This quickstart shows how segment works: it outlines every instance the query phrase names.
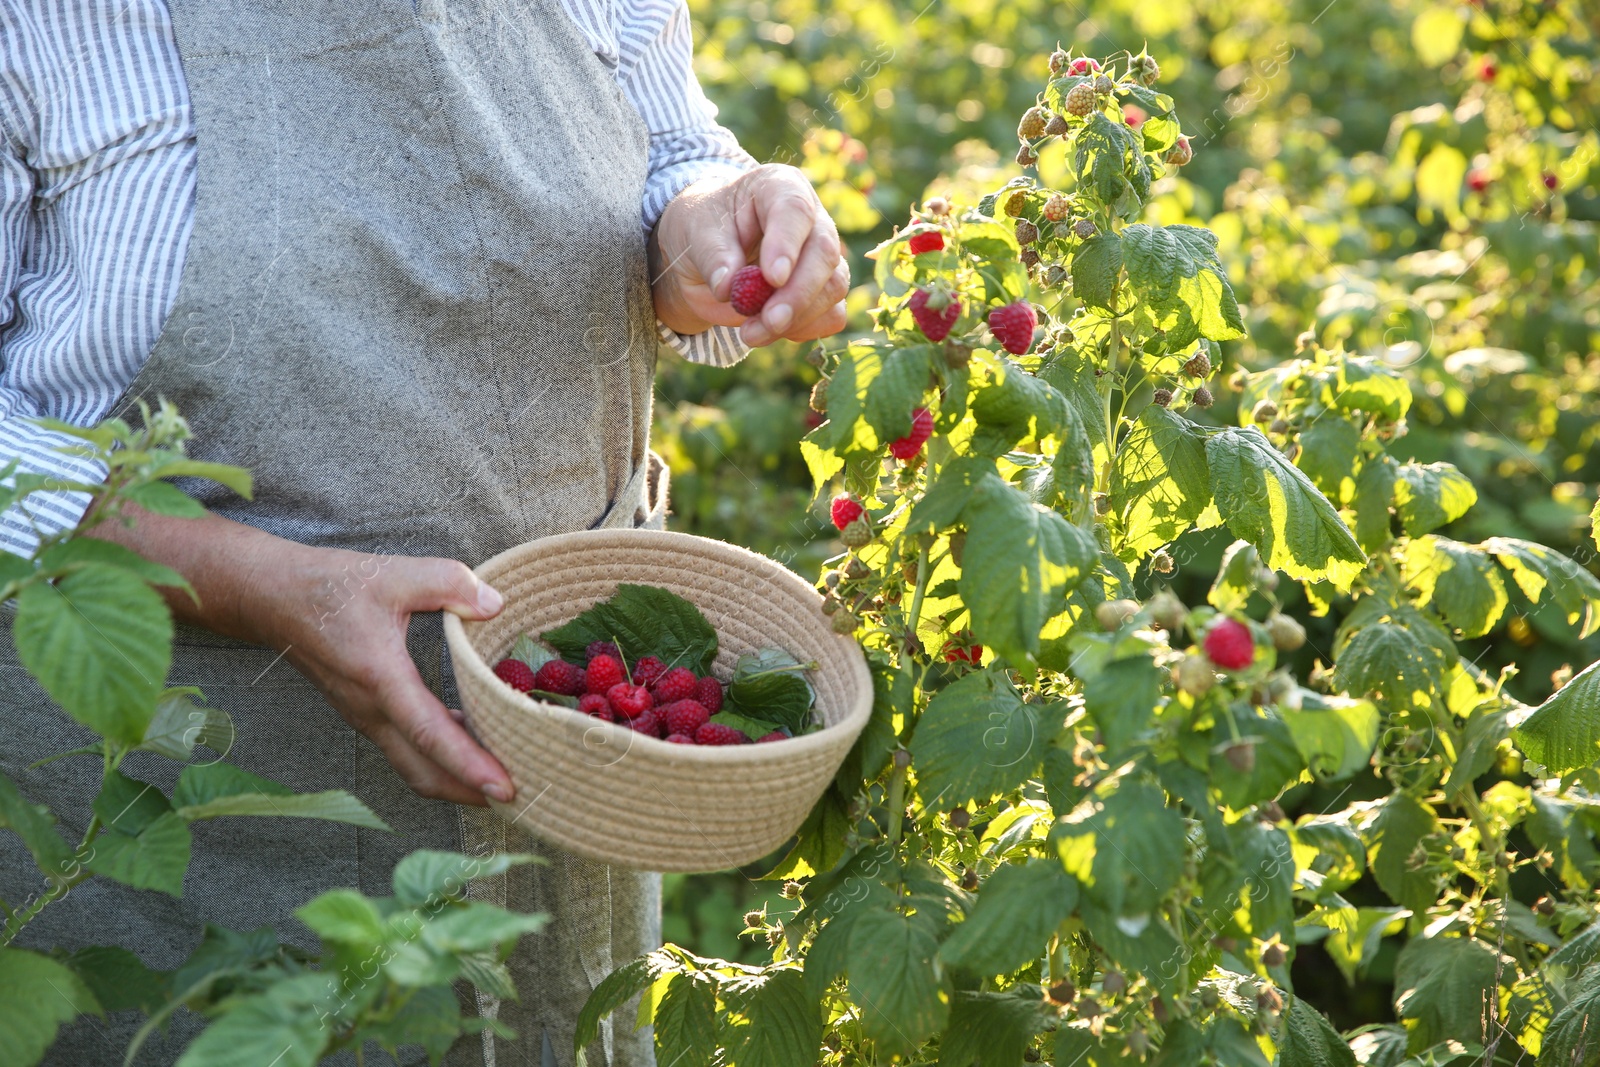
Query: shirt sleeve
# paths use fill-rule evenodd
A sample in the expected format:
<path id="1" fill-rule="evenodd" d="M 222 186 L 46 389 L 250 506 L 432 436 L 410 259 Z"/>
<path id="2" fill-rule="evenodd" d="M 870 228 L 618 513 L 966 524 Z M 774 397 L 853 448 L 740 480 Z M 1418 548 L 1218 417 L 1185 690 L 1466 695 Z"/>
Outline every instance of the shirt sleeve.
<path id="1" fill-rule="evenodd" d="M 690 185 L 707 178 L 734 178 L 759 164 L 740 145 L 733 133 L 716 122 L 716 109 L 706 97 L 694 73 L 690 15 L 685 0 L 657 0 L 630 5 L 618 32 L 620 59 L 618 77 L 626 95 L 644 118 L 650 134 L 649 169 L 640 218 L 646 231 L 652 229 L 671 200 Z M 731 366 L 749 353 L 736 327 L 716 326 L 698 334 L 682 335 L 658 323 L 659 338 L 690 361 L 718 366 Z"/>
<path id="2" fill-rule="evenodd" d="M 20 132 L 27 127 L 16 111 L 23 97 L 0 77 L 0 339 L 12 327 L 17 316 L 16 293 L 27 248 L 35 179 L 24 157 L 27 149 Z M 29 420 L 39 415 L 31 398 L 6 383 L 4 360 L 0 358 L 0 470 L 17 460 L 20 471 L 86 482 L 102 482 L 108 472 L 102 463 L 57 452 L 58 447 L 82 444 L 71 437 L 44 429 Z M 86 493 L 38 492 L 0 513 L 0 551 L 30 556 L 42 537 L 75 527 L 91 501 Z M 0 63 L 0 76 L 6 74 L 5 65 Z"/>

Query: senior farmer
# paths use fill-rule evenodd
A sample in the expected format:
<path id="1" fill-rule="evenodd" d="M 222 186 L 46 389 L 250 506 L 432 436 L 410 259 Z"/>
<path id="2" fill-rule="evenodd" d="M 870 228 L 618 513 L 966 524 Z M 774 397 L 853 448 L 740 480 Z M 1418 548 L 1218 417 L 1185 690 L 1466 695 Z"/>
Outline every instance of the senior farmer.
<path id="1" fill-rule="evenodd" d="M 756 164 L 719 125 L 694 78 L 684 0 L 11 0 L 0 11 L 0 454 L 36 471 L 97 478 L 30 417 L 90 424 L 143 398 L 171 398 L 196 428 L 191 454 L 253 470 L 253 503 L 206 484 L 188 487 L 210 511 L 196 520 L 142 515 L 134 527 L 102 532 L 183 573 L 201 597 L 170 599 L 181 624 L 170 683 L 198 685 L 240 724 L 233 762 L 303 791 L 349 788 L 394 826 L 395 836 L 295 819 L 201 829 L 182 901 L 93 879 L 29 929 L 33 942 L 71 947 L 110 932 L 157 968 L 181 962 L 207 922 L 294 931 L 290 910 L 332 885 L 384 895 L 395 859 L 418 847 L 534 849 L 552 858 L 472 890 L 554 918 L 512 961 L 522 1001 L 476 1005 L 519 1031 L 516 1042 L 476 1037 L 452 1050 L 450 1064 L 570 1063 L 574 1016 L 608 970 L 658 943 L 659 881 L 537 848 L 483 810 L 484 797 L 513 800 L 506 771 L 457 724 L 438 611 L 489 618 L 502 602 L 469 568 L 520 541 L 577 529 L 659 524 L 665 508 L 665 477 L 647 447 L 657 341 L 696 361 L 727 365 L 752 345 L 825 336 L 842 328 L 848 276 L 834 227 L 798 171 Z M 82 736 L 19 671 L 6 633 L 0 641 L 0 767 L 27 793 L 87 818 L 98 769 L 70 759 L 27 770 L 33 759 L 81 744 Z M 0 516 L 0 549 L 26 553 L 42 530 L 73 525 L 86 501 L 56 494 Z M 117 1018 L 65 1030 L 48 1063 L 116 1063 L 133 1025 Z M 727 304 L 731 274 L 753 261 L 778 291 L 748 322 Z M 649 1036 L 620 1024 L 590 1048 L 589 1063 L 650 1063 Z M 13 835 L 0 835 L 0 898 L 28 868 Z M 182 1025 L 140 1062 L 169 1062 L 194 1030 Z"/>

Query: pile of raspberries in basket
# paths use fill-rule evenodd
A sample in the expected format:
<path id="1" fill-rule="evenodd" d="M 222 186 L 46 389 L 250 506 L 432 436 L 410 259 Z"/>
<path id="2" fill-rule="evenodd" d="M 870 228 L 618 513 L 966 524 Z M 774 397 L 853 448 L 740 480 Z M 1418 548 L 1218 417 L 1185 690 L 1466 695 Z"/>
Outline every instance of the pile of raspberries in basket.
<path id="1" fill-rule="evenodd" d="M 644 656 L 634 664 L 631 679 L 616 644 L 597 641 L 586 648 L 586 669 L 560 659 L 552 659 L 535 671 L 518 659 L 504 659 L 493 669 L 497 677 L 523 693 L 536 691 L 578 698 L 578 710 L 604 721 L 626 725 L 634 731 L 680 744 L 727 745 L 747 743 L 747 735 L 732 726 L 709 721 L 723 706 L 723 686 L 712 676 L 699 677 L 685 667 L 670 667 L 656 656 Z M 776 730 L 756 740 L 763 742 L 784 740 L 788 735 Z"/>

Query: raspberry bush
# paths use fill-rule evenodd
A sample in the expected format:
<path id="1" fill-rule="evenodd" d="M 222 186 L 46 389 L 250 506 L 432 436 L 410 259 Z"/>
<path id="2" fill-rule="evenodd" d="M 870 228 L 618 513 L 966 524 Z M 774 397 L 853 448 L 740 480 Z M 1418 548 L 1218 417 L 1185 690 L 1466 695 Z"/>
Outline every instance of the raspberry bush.
<path id="1" fill-rule="evenodd" d="M 775 871 L 798 912 L 744 917 L 773 953 L 762 967 L 700 957 L 672 945 L 623 967 L 595 991 L 576 1041 L 587 1045 L 603 1016 L 640 995 L 639 1020 L 653 1022 L 662 1063 L 750 1066 L 826 1063 L 1286 1065 L 1600 1062 L 1600 1039 L 1589 1025 L 1600 980 L 1595 844 L 1600 665 L 1578 674 L 1537 709 L 1521 705 L 1458 648 L 1532 607 L 1558 611 L 1587 634 L 1600 625 L 1600 582 L 1565 556 L 1523 539 L 1458 542 L 1436 533 L 1474 505 L 1476 488 L 1455 466 L 1392 458 L 1413 398 L 1405 378 L 1374 358 L 1326 350 L 1309 334 L 1271 370 L 1217 379 L 1221 343 L 1245 331 L 1211 232 L 1149 215 L 1153 183 L 1195 157 L 1150 56 L 1059 56 L 1044 90 L 1019 123 L 1019 163 L 1065 143 L 1068 188 L 1018 177 L 973 206 L 929 203 L 876 251 L 876 332 L 828 354 L 816 403 L 827 415 L 802 446 L 848 551 L 823 577 L 828 607 L 867 647 L 879 695 L 871 725 Z M 1394 939 L 1397 1021 L 1343 1035 L 1293 989 L 1293 958 L 1311 942 L 1352 980 Z M 1167 588 L 1190 531 L 1221 528 L 1234 537 L 1203 602 L 1186 604 Z M 1238 396 L 1239 425 L 1222 425 L 1205 414 L 1220 393 Z M 929 412 L 932 435 L 910 455 L 889 452 Z M 1328 802 L 1291 821 L 1282 802 L 1311 789 Z"/>

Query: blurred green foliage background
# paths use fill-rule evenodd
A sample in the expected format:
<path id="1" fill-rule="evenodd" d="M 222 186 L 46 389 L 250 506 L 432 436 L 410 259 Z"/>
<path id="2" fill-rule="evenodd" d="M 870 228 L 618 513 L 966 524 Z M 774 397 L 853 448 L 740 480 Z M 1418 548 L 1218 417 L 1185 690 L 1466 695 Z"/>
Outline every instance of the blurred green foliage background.
<path id="1" fill-rule="evenodd" d="M 1292 357 L 1300 332 L 1405 366 L 1418 396 L 1406 434 L 1390 447 L 1397 458 L 1453 462 L 1478 483 L 1480 503 L 1447 534 L 1469 541 L 1493 535 L 1528 537 L 1564 551 L 1599 572 L 1588 532 L 1600 474 L 1600 99 L 1600 7 L 1587 0 L 1245 0 L 1040 2 L 858 0 L 847 6 L 804 0 L 692 1 L 699 76 L 722 118 L 756 158 L 803 167 L 844 231 L 858 285 L 851 297 L 852 331 L 869 331 L 865 310 L 875 302 L 865 252 L 906 220 L 911 205 L 936 192 L 970 204 L 1014 174 L 1015 123 L 1045 79 L 1054 46 L 1103 57 L 1145 45 L 1162 65 L 1161 89 L 1174 97 L 1196 155 L 1151 209 L 1160 222 L 1193 221 L 1216 231 L 1251 333 L 1222 347 L 1229 363 L 1256 369 Z M 666 362 L 658 383 L 657 445 L 674 468 L 673 526 L 770 553 L 809 577 L 835 549 L 797 445 L 814 420 L 805 400 L 815 377 L 799 345 L 776 344 L 729 371 Z M 739 936 L 745 909 L 788 905 L 755 868 L 745 873 L 667 878 L 665 937 L 708 955 L 758 960 L 767 946 Z M 1534 703 L 1552 691 L 1551 672 L 1600 659 L 1600 642 L 1579 643 L 1561 617 L 1531 610 L 1502 637 L 1470 648 L 1487 670 L 1514 664 L 1513 694 Z M 1299 955 L 1296 988 L 1343 1027 L 1390 1018 L 1384 960 L 1354 991 L 1313 950 Z M 1201 599 L 1226 537 L 1180 543 L 1174 589 L 1186 599 Z M 1062 174 L 1063 159 L 1047 152 L 1037 166 L 1046 183 Z M 1307 812 L 1334 800 L 1310 792 L 1293 799 Z M 1225 389 L 1211 418 L 1237 422 Z M 1309 644 L 1328 648 L 1332 625 Z"/>

